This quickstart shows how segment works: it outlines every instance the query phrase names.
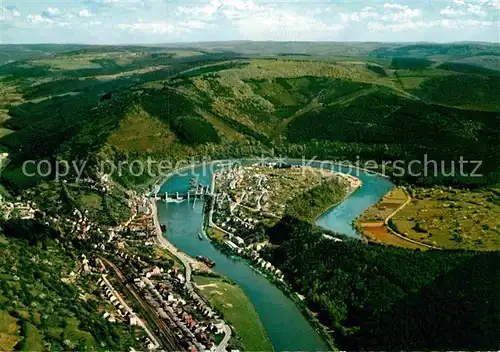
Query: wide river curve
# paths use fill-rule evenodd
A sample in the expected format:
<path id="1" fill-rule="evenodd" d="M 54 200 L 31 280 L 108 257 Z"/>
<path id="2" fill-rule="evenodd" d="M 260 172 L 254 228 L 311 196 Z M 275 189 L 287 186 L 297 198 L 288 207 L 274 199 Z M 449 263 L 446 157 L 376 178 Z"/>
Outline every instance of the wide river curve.
<path id="1" fill-rule="evenodd" d="M 198 236 L 203 220 L 203 201 L 176 203 L 166 203 L 160 200 L 158 204 L 158 215 L 161 223 L 167 226 L 166 238 L 182 251 L 192 256 L 201 255 L 208 257 L 216 263 L 214 269 L 218 272 L 229 277 L 243 288 L 253 303 L 260 318 L 276 351 L 326 351 L 328 347 L 321 337 L 312 327 L 294 303 L 280 290 L 242 260 L 233 258 L 219 251 L 208 241 L 200 241 Z M 314 167 L 321 167 L 340 172 L 352 174 L 362 180 L 363 186 L 351 195 L 339 205 L 328 210 L 317 219 L 317 225 L 336 232 L 350 236 L 359 236 L 352 227 L 352 221 L 371 205 L 377 202 L 387 192 L 391 189 L 392 185 L 388 179 L 357 169 L 349 169 L 336 164 L 326 164 L 318 162 L 307 164 Z M 210 185 L 212 178 L 212 173 L 218 167 L 200 166 L 183 173 L 173 174 L 161 187 L 160 192 L 186 192 L 188 188 L 190 179 L 198 175 L 198 181 L 205 185 Z M 256 160 L 239 160 L 238 162 L 244 164 L 256 162 Z M 285 160 L 291 164 L 302 164 L 299 160 Z"/>

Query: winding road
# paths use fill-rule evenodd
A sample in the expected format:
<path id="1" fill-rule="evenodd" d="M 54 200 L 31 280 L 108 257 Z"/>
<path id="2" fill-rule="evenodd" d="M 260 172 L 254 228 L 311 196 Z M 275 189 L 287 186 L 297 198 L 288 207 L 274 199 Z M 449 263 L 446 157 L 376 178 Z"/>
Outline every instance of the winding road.
<path id="1" fill-rule="evenodd" d="M 180 251 L 167 240 L 163 235 L 160 225 L 157 213 L 157 209 L 156 204 L 154 200 L 151 200 L 151 205 L 155 228 L 157 241 L 159 245 L 169 251 L 173 255 L 180 261 L 181 261 L 185 268 L 186 286 L 189 292 L 192 292 L 199 300 L 204 301 L 194 289 L 192 282 L 192 269 L 191 264 L 196 261 L 184 253 Z M 223 324 L 224 337 L 220 344 L 216 347 L 215 352 L 225 352 L 230 339 L 232 334 L 231 328 L 222 320 L 219 322 Z"/>

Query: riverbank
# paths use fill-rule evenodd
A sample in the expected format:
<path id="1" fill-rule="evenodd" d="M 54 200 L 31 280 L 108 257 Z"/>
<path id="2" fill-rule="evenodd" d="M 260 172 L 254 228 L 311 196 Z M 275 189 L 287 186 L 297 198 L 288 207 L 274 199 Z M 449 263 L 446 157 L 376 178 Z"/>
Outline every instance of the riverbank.
<path id="1" fill-rule="evenodd" d="M 249 298 L 240 286 L 224 277 L 211 277 L 194 275 L 194 281 L 199 293 L 216 309 L 222 313 L 224 320 L 236 330 L 238 339 L 243 345 L 241 349 L 248 351 L 273 351 L 273 347 L 270 341 L 266 331 L 254 307 Z"/>
<path id="2" fill-rule="evenodd" d="M 300 298 L 301 296 L 299 292 L 294 291 L 288 283 L 278 278 L 272 273 L 261 268 L 255 261 L 242 255 L 238 256 L 257 272 L 262 275 L 285 294 L 299 309 L 304 317 L 324 340 L 328 346 L 330 350 L 337 350 L 328 328 L 324 325 L 316 318 L 316 314 L 310 310 L 304 300 Z M 328 177 L 335 176 L 339 178 L 331 182 L 337 182 L 342 187 L 346 187 L 341 192 L 345 192 L 340 200 L 330 204 L 316 215 L 312 222 L 314 223 L 317 218 L 332 208 L 338 205 L 348 198 L 362 186 L 362 182 L 359 178 L 352 175 L 339 172 L 326 168 L 317 168 L 313 166 L 301 166 L 302 172 L 318 172 L 322 175 Z M 208 212 L 208 222 L 204 222 L 205 225 L 223 232 L 228 236 L 232 237 L 233 235 L 218 226 L 212 221 L 213 211 L 213 203 Z M 223 252 L 234 254 L 221 242 L 215 245 Z M 216 181 L 215 172 L 212 177 L 211 185 L 212 193 L 216 188 Z M 298 195 L 302 199 L 305 195 Z"/>
<path id="3" fill-rule="evenodd" d="M 376 204 L 367 209 L 360 217 L 353 221 L 353 225 L 357 228 L 362 235 L 370 241 L 382 244 L 402 247 L 412 249 L 419 249 L 423 250 L 430 249 L 440 249 L 440 248 L 411 239 L 401 234 L 391 227 L 391 219 L 403 209 L 411 202 L 411 198 L 407 191 L 402 187 L 396 187 L 388 193 Z"/>
<path id="4" fill-rule="evenodd" d="M 315 313 L 310 310 L 304 300 L 300 298 L 300 293 L 293 290 L 291 286 L 285 281 L 277 277 L 269 271 L 263 270 L 261 266 L 257 265 L 256 261 L 243 255 L 238 255 L 244 262 L 254 270 L 265 278 L 283 292 L 299 309 L 302 314 L 315 330 L 322 338 L 328 346 L 330 350 L 334 351 L 338 350 L 329 332 L 329 329 L 317 319 Z M 342 202 L 362 186 L 362 181 L 358 178 L 351 175 L 339 173 L 335 172 L 335 175 L 340 177 L 347 185 L 347 192 L 340 201 L 330 205 L 325 211 L 337 205 Z M 213 203 L 208 212 L 208 221 L 203 221 L 205 227 L 209 227 L 223 232 L 228 236 L 233 236 L 232 234 L 219 227 L 212 221 L 213 209 Z M 220 240 L 213 244 L 222 252 L 231 255 L 236 255 Z M 212 177 L 211 186 L 212 192 L 216 187 L 216 178 L 214 173 Z M 326 169 L 320 169 L 320 173 L 330 173 L 333 171 Z M 324 213 L 323 210 L 320 215 Z"/>
<path id="5" fill-rule="evenodd" d="M 349 184 L 349 189 L 343 198 L 339 201 L 335 203 L 331 204 L 315 217 L 314 221 L 315 223 L 318 219 L 320 217 L 325 213 L 331 209 L 337 206 L 343 202 L 348 198 L 361 187 L 362 187 L 362 181 L 358 178 L 351 175 L 342 173 L 338 173 L 339 175 L 345 179 L 346 179 Z"/>
<path id="6" fill-rule="evenodd" d="M 150 201 L 151 205 L 152 214 L 154 221 L 155 229 L 157 236 L 156 236 L 159 246 L 167 250 L 179 260 L 181 261 L 185 268 L 185 285 L 190 294 L 196 297 L 200 302 L 204 302 L 203 298 L 195 291 L 192 282 L 192 268 L 199 268 L 200 263 L 189 256 L 185 252 L 180 251 L 167 240 L 163 235 L 160 225 L 155 200 Z M 220 343 L 216 348 L 214 352 L 225 352 L 232 335 L 232 329 L 221 319 L 222 329 L 225 335 Z M 208 304 L 204 304 L 208 307 Z"/>
<path id="7" fill-rule="evenodd" d="M 151 209 L 154 220 L 156 234 L 156 238 L 157 242 L 160 247 L 165 249 L 174 256 L 184 265 L 186 272 L 186 280 L 190 279 L 192 270 L 210 271 L 210 268 L 206 269 L 202 267 L 201 263 L 189 256 L 185 253 L 179 250 L 164 237 L 161 228 L 158 217 L 158 212 L 156 203 L 153 199 L 151 202 Z"/>
<path id="8" fill-rule="evenodd" d="M 279 279 L 274 275 L 267 271 L 263 271 L 261 267 L 257 265 L 257 263 L 247 258 L 242 258 L 251 268 L 264 277 L 284 293 L 299 309 L 301 313 L 318 334 L 319 334 L 327 345 L 330 351 L 339 351 L 333 339 L 329 333 L 329 329 L 318 320 L 315 313 L 309 309 L 302 295 L 292 289 L 291 285 L 284 280 Z"/>
<path id="9" fill-rule="evenodd" d="M 320 336 L 328 347 L 328 351 L 338 351 L 338 349 L 331 335 L 330 336 L 331 331 L 316 318 L 316 313 L 310 310 L 305 301 L 303 295 L 296 291 L 294 291 L 290 284 L 285 280 L 277 277 L 274 273 L 264 268 L 255 260 L 246 256 L 241 255 L 237 255 L 226 246 L 223 243 L 215 241 L 214 246 L 220 251 L 230 256 L 234 256 L 245 263 L 247 265 L 255 272 L 269 282 L 287 296 L 299 310 L 302 315 Z"/>
<path id="10" fill-rule="evenodd" d="M 197 236 L 201 223 L 200 208 L 195 213 L 187 203 L 169 207 L 169 211 L 163 210 L 162 221 L 173 226 L 169 240 L 174 242 L 178 246 L 194 256 L 200 254 L 215 260 L 217 271 L 223 273 L 242 286 L 252 300 L 277 350 L 287 350 L 299 348 L 305 350 L 326 350 L 330 348 L 325 346 L 325 338 L 321 343 L 318 338 L 318 332 L 323 336 L 329 332 L 322 333 L 323 327 L 315 324 L 314 319 L 314 313 L 303 310 L 305 303 L 300 300 L 296 293 L 283 290 L 267 278 L 259 273 L 257 277 L 251 275 L 248 270 L 255 272 L 254 267 L 238 260 L 232 260 L 221 253 L 206 241 L 200 242 Z M 359 213 L 378 200 L 390 189 L 391 183 L 385 178 L 378 177 L 368 170 L 360 173 L 360 178 L 364 186 L 357 191 L 353 189 L 347 194 L 342 206 L 333 211 L 329 211 L 319 220 L 327 225 L 325 229 L 352 236 L 352 221 Z M 317 161 L 311 165 L 315 167 L 323 166 L 327 170 L 344 173 L 353 172 L 353 168 L 348 169 L 342 168 L 340 163 Z M 190 173 L 183 176 L 176 177 L 165 186 L 173 191 L 180 190 L 189 182 Z M 193 171 L 193 176 L 200 173 L 200 182 L 209 185 L 213 175 L 200 170 Z M 279 312 L 279 316 L 288 317 L 291 322 L 276 322 L 276 313 L 269 312 Z M 240 164 L 263 161 L 255 159 L 238 160 Z M 302 163 L 301 159 L 289 160 L 284 161 L 293 165 Z M 169 180 L 179 172 L 173 171 L 164 179 Z M 193 166 L 185 166 L 182 171 L 192 170 Z M 329 204 L 329 209 L 333 207 L 339 204 Z M 308 332 L 314 326 L 315 333 Z M 285 300 L 280 296 L 284 295 L 288 298 Z M 225 161 L 213 161 L 218 164 Z M 328 213 L 335 214 L 331 217 Z"/>

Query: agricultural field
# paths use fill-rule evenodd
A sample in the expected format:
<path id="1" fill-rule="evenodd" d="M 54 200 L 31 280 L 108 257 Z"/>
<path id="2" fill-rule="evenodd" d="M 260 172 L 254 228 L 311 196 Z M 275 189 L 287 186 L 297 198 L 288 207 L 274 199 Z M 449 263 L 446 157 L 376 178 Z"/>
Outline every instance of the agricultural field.
<path id="1" fill-rule="evenodd" d="M 249 351 L 272 351 L 273 349 L 265 330 L 251 302 L 242 289 L 237 285 L 229 282 L 222 278 L 218 278 L 199 276 L 194 276 L 194 280 L 199 293 L 209 301 L 215 308 L 223 313 L 225 321 L 234 327 L 245 349 Z"/>
<path id="2" fill-rule="evenodd" d="M 92 59 L 96 59 L 92 56 L 68 56 L 66 57 L 62 57 L 51 59 L 47 59 L 37 60 L 33 62 L 36 64 L 42 66 L 49 66 L 53 69 L 60 70 L 65 70 L 88 69 L 98 69 L 103 67 L 97 63 L 91 61 Z"/>
<path id="3" fill-rule="evenodd" d="M 419 249 L 425 249 L 426 247 L 407 241 L 393 234 L 385 225 L 385 220 L 399 208 L 405 204 L 408 198 L 408 196 L 402 188 L 396 187 L 384 196 L 379 203 L 372 206 L 363 213 L 355 222 L 355 226 L 365 237 L 374 242 L 406 248 Z"/>
<path id="4" fill-rule="evenodd" d="M 435 187 L 433 188 L 410 188 L 412 201 L 392 218 L 392 224 L 399 233 L 404 234 L 409 238 L 443 248 L 452 249 L 500 250 L 500 190 L 497 186 L 478 190 L 462 190 L 443 187 Z"/>

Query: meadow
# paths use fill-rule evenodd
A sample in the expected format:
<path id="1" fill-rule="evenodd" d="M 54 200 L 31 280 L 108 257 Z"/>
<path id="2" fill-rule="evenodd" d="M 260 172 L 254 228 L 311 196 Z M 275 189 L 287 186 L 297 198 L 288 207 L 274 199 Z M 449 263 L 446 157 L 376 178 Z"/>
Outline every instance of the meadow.
<path id="1" fill-rule="evenodd" d="M 257 314 L 253 305 L 245 293 L 239 286 L 228 281 L 222 278 L 218 278 L 199 276 L 195 276 L 194 280 L 198 288 L 198 292 L 210 302 L 218 311 L 222 312 L 225 321 L 234 327 L 241 341 L 245 350 L 252 351 L 272 351 L 273 349 L 266 332 Z"/>
<path id="2" fill-rule="evenodd" d="M 433 188 L 410 188 L 412 200 L 408 205 L 395 215 L 392 221 L 392 225 L 399 232 L 414 240 L 448 249 L 500 250 L 500 189 L 496 187 L 491 187 L 478 190 L 463 190 L 444 187 L 435 187 Z"/>
<path id="3" fill-rule="evenodd" d="M 403 238 L 399 237 L 390 231 L 385 224 L 386 219 L 390 216 L 407 202 L 408 197 L 405 191 L 400 187 L 395 187 L 381 199 L 378 203 L 371 206 L 359 217 L 355 221 L 353 225 L 368 239 L 373 242 L 388 245 L 414 249 L 427 249 L 426 247 L 406 240 Z"/>

